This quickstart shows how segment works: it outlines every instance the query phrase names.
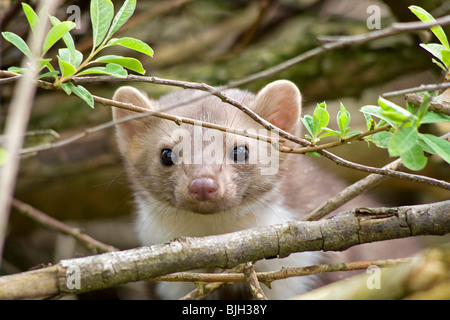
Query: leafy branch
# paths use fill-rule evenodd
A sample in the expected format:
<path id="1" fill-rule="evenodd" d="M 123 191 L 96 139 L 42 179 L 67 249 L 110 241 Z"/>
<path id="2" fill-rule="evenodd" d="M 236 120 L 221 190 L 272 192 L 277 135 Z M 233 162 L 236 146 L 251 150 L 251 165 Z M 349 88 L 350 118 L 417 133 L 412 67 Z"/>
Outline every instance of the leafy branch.
<path id="1" fill-rule="evenodd" d="M 423 43 L 419 45 L 432 54 L 435 57 L 431 60 L 440 67 L 446 74 L 447 80 L 450 80 L 450 45 L 446 35 L 443 29 L 440 25 L 437 25 L 430 28 L 430 29 L 440 42 L 440 44 L 434 43 L 425 44 Z M 435 23 L 436 19 L 432 15 L 422 8 L 418 6 L 410 6 L 409 8 L 421 21 L 426 22 Z"/>
<path id="2" fill-rule="evenodd" d="M 329 122 L 330 116 L 326 108 L 326 102 L 318 104 L 314 111 L 313 115 L 304 115 L 302 121 L 308 132 L 305 136 L 314 145 L 322 138 L 329 136 L 337 136 L 339 141 L 310 148 L 306 150 L 313 155 L 317 155 L 316 150 L 320 150 L 349 142 L 352 138 L 366 140 L 372 142 L 379 147 L 388 149 L 389 155 L 393 157 L 400 156 L 406 167 L 412 170 L 420 170 L 424 168 L 427 162 L 427 158 L 424 153 L 437 154 L 446 162 L 450 164 L 450 142 L 430 134 L 419 133 L 419 127 L 423 124 L 427 124 L 450 121 L 450 116 L 430 111 L 429 107 L 431 94 L 425 92 L 425 97 L 419 107 L 409 103 L 405 109 L 382 97 L 378 101 L 378 106 L 369 105 L 363 107 L 359 110 L 364 114 L 368 131 L 364 133 L 360 131 L 350 131 L 351 116 L 342 103 L 337 114 L 337 121 L 339 130 L 334 130 L 327 127 Z M 377 122 L 373 117 L 381 119 Z M 298 151 L 292 150 L 292 152 L 300 153 Z"/>
<path id="3" fill-rule="evenodd" d="M 82 99 L 90 106 L 94 107 L 94 101 L 90 92 L 81 85 L 74 85 L 71 81 L 74 77 L 93 74 L 103 74 L 121 78 L 127 77 L 128 73 L 125 68 L 144 75 L 145 71 L 140 61 L 134 58 L 115 55 L 108 55 L 97 57 L 102 50 L 109 47 L 119 45 L 140 52 L 149 56 L 153 56 L 153 50 L 146 44 L 140 40 L 128 37 L 116 38 L 111 38 L 128 20 L 134 12 L 136 5 L 136 0 L 126 0 L 115 16 L 113 3 L 109 0 L 92 0 L 90 4 L 90 11 L 93 34 L 93 47 L 88 57 L 83 60 L 83 54 L 76 49 L 73 39 L 69 31 L 75 27 L 75 23 L 68 21 L 61 22 L 54 16 L 48 16 L 53 26 L 46 36 L 38 58 L 39 64 L 38 68 L 39 72 L 45 69 L 49 71 L 39 75 L 37 78 L 54 77 L 53 86 L 62 88 L 69 96 L 72 92 Z M 31 52 L 25 41 L 17 35 L 11 32 L 3 32 L 2 34 L 5 39 L 14 45 L 28 57 L 31 58 Z M 22 3 L 23 10 L 32 31 L 35 35 L 40 20 L 48 17 L 39 17 L 33 9 L 26 3 Z M 51 47 L 61 39 L 67 47 L 58 49 L 57 59 L 59 72 L 53 67 L 51 58 L 44 58 Z M 12 67 L 8 71 L 22 73 L 24 68 Z M 105 64 L 105 66 L 94 66 L 92 65 Z"/>

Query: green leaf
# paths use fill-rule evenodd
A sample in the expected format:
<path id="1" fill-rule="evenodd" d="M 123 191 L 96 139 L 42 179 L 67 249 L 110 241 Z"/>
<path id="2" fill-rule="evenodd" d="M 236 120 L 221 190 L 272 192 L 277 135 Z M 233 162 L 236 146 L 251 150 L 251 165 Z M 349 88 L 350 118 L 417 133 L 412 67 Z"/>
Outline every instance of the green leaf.
<path id="1" fill-rule="evenodd" d="M 426 44 L 421 43 L 420 46 L 429 52 L 435 57 L 439 59 L 441 61 L 443 61 L 442 53 L 442 50 L 445 50 L 445 48 L 443 45 L 434 43 Z"/>
<path id="2" fill-rule="evenodd" d="M 46 78 L 44 77 L 57 76 L 59 73 L 59 71 L 50 71 L 39 75 L 38 78 L 39 79 Z"/>
<path id="3" fill-rule="evenodd" d="M 69 21 L 65 21 L 52 27 L 52 28 L 47 35 L 44 41 L 43 48 L 42 56 L 58 41 L 68 32 L 73 29 L 76 25 L 73 22 Z"/>
<path id="4" fill-rule="evenodd" d="M 75 51 L 74 56 L 69 48 L 63 48 L 58 50 L 59 57 L 64 61 L 70 63 L 73 67 L 77 68 L 81 63 L 83 59 L 83 57 L 82 53 L 76 50 Z"/>
<path id="5" fill-rule="evenodd" d="M 438 113 L 430 111 L 422 118 L 421 123 L 421 124 L 430 123 L 445 122 L 449 122 L 450 120 L 450 116 L 443 114 Z"/>
<path id="6" fill-rule="evenodd" d="M 362 131 L 353 131 L 351 132 L 347 134 L 346 133 L 345 139 L 347 139 L 353 136 L 358 135 L 362 133 Z"/>
<path id="7" fill-rule="evenodd" d="M 86 89 L 80 85 L 76 86 L 72 83 L 70 82 L 66 82 L 68 83 L 63 83 L 62 87 L 65 92 L 69 94 L 72 92 L 83 100 L 92 108 L 94 108 L 94 100 L 90 92 Z"/>
<path id="8" fill-rule="evenodd" d="M 426 22 L 434 22 L 436 21 L 432 15 L 422 8 L 418 6 L 410 6 L 409 8 L 421 21 Z M 448 40 L 442 27 L 440 26 L 436 26 L 431 28 L 430 29 L 435 35 L 446 49 L 450 49 L 450 46 Z"/>
<path id="9" fill-rule="evenodd" d="M 53 60 L 50 58 L 46 59 L 38 59 L 37 62 L 38 70 L 40 71 L 46 67 L 50 71 L 55 71 L 53 67 L 50 63 Z"/>
<path id="10" fill-rule="evenodd" d="M 447 68 L 448 69 L 444 64 L 437 60 L 433 58 L 432 57 L 432 62 L 439 66 L 443 71 L 447 72 Z"/>
<path id="11" fill-rule="evenodd" d="M 345 135 L 349 128 L 348 127 L 350 123 L 351 117 L 350 113 L 348 112 L 342 103 L 340 103 L 340 110 L 337 114 L 337 121 L 339 128 L 343 134 L 345 137 Z"/>
<path id="12" fill-rule="evenodd" d="M 25 3 L 22 3 L 22 7 L 33 33 L 34 34 L 36 35 L 37 29 L 38 23 L 39 25 L 40 20 L 38 16 L 34 10 L 33 11 L 32 7 Z"/>
<path id="13" fill-rule="evenodd" d="M 430 103 L 430 99 L 431 97 L 429 93 L 427 92 L 426 92 L 419 108 L 416 115 L 417 119 L 417 123 L 416 127 L 418 127 L 420 125 L 423 118 L 426 114 L 427 114 Z"/>
<path id="14" fill-rule="evenodd" d="M 373 116 L 375 116 L 381 119 L 382 119 L 392 126 L 395 127 L 399 126 L 398 125 L 397 122 L 388 117 L 383 114 L 383 109 L 382 109 L 378 106 L 370 105 L 366 105 L 368 106 L 364 106 L 359 110 L 362 112 L 366 115 L 367 114 Z"/>
<path id="15" fill-rule="evenodd" d="M 74 86 L 73 83 L 69 82 L 66 82 L 61 84 L 61 88 L 64 90 L 67 95 L 70 95 L 72 93 L 72 89 L 70 89 Z"/>
<path id="16" fill-rule="evenodd" d="M 447 69 L 449 69 L 450 67 L 450 50 L 442 50 L 441 52 L 442 56 L 442 60 L 445 65 L 446 65 Z"/>
<path id="17" fill-rule="evenodd" d="M 126 0 L 114 18 L 108 33 L 106 37 L 109 40 L 113 34 L 121 28 L 128 20 L 133 14 L 136 6 L 136 0 Z"/>
<path id="18" fill-rule="evenodd" d="M 72 61 L 77 61 L 79 60 L 81 54 L 81 60 L 78 64 L 77 67 L 81 62 L 83 57 L 81 53 L 82 52 L 77 51 L 75 47 L 74 41 L 70 33 L 68 32 L 64 34 L 62 38 L 68 49 L 69 50 L 72 57 Z M 55 26 L 57 25 L 62 22 L 57 18 L 53 16 L 50 17 L 51 23 Z"/>
<path id="19" fill-rule="evenodd" d="M 378 101 L 379 105 L 383 109 L 382 114 L 384 116 L 397 123 L 397 124 L 401 124 L 406 121 L 408 121 L 408 120 L 412 122 L 417 120 L 416 116 L 404 108 L 403 108 L 392 102 L 383 98 L 384 97 L 380 97 Z"/>
<path id="20" fill-rule="evenodd" d="M 393 134 L 389 142 L 388 149 L 390 156 L 397 156 L 407 151 L 412 148 L 417 143 L 418 135 L 418 130 L 414 127 L 403 127 Z"/>
<path id="21" fill-rule="evenodd" d="M 414 117 L 414 115 L 404 108 L 382 97 L 379 97 L 378 102 L 381 108 L 385 111 L 393 111 L 402 115 L 409 118 Z"/>
<path id="22" fill-rule="evenodd" d="M 145 72 L 146 72 L 142 66 L 141 62 L 138 60 L 133 58 L 125 57 L 114 55 L 106 55 L 108 56 L 103 56 L 96 59 L 95 62 L 110 63 L 112 63 L 120 65 L 133 71 L 135 71 L 141 74 L 145 74 Z"/>
<path id="23" fill-rule="evenodd" d="M 328 136 L 335 135 L 339 137 L 340 138 L 342 138 L 342 135 L 340 131 L 334 130 L 330 128 L 325 127 L 321 129 L 328 132 L 327 133 L 320 135 L 320 139 L 321 138 Z"/>
<path id="24" fill-rule="evenodd" d="M 450 142 L 446 140 L 442 139 L 430 134 L 420 134 L 420 139 L 427 145 L 438 155 L 448 163 L 450 163 Z"/>
<path id="25" fill-rule="evenodd" d="M 306 115 L 302 118 L 301 119 L 304 125 L 310 134 L 313 135 L 313 119 L 311 115 Z M 312 137 L 311 138 L 312 140 Z"/>
<path id="26" fill-rule="evenodd" d="M 381 148 L 388 148 L 390 139 L 391 139 L 393 133 L 391 132 L 381 131 L 383 132 L 379 132 L 372 135 L 371 140 L 375 145 Z"/>
<path id="27" fill-rule="evenodd" d="M 11 72 L 18 73 L 25 73 L 23 72 L 27 69 L 23 68 L 12 66 L 11 68 L 10 66 L 7 70 Z"/>
<path id="28" fill-rule="evenodd" d="M 77 74 L 78 76 L 82 75 L 91 74 L 104 74 L 113 76 L 118 77 L 127 77 L 127 71 L 122 67 L 119 65 L 111 63 L 110 63 L 103 67 L 93 67 L 82 71 Z"/>
<path id="29" fill-rule="evenodd" d="M 307 152 L 306 155 L 308 156 L 315 157 L 319 158 L 321 155 L 317 152 Z"/>
<path id="30" fill-rule="evenodd" d="M 74 74 L 76 70 L 75 68 L 72 64 L 68 62 L 63 60 L 59 55 L 58 58 L 58 64 L 59 64 L 62 76 L 63 77 L 67 77 Z"/>
<path id="31" fill-rule="evenodd" d="M 2 32 L 2 36 L 6 39 L 5 40 L 11 43 L 15 46 L 23 53 L 28 57 L 30 58 L 31 56 L 31 52 L 28 46 L 24 40 L 22 38 L 15 34 L 11 32 Z"/>
<path id="32" fill-rule="evenodd" d="M 118 45 L 137 51 L 145 54 L 151 57 L 153 57 L 153 50 L 145 43 L 140 40 L 128 37 L 125 37 L 121 38 L 114 38 L 109 41 L 107 45 L 108 46 Z"/>
<path id="33" fill-rule="evenodd" d="M 427 162 L 427 158 L 424 154 L 422 148 L 417 144 L 410 149 L 406 151 L 401 153 L 400 156 L 401 159 L 404 164 L 408 169 L 417 171 L 422 169 L 426 166 Z"/>
<path id="34" fill-rule="evenodd" d="M 421 136 L 421 134 L 419 134 L 418 141 L 418 143 L 421 147 L 423 151 L 428 153 L 431 154 L 435 154 L 435 151 L 429 146 L 423 140 Z"/>
<path id="35" fill-rule="evenodd" d="M 366 122 L 367 130 L 371 130 L 374 125 L 375 122 L 370 114 L 364 113 L 362 114 L 364 115 Z"/>
<path id="36" fill-rule="evenodd" d="M 111 24 L 112 18 L 113 20 L 114 10 L 113 3 L 109 0 L 92 0 L 90 6 L 91 23 L 92 23 L 94 48 L 98 47 L 101 44 L 105 37 Z"/>
<path id="37" fill-rule="evenodd" d="M 327 126 L 329 122 L 329 116 L 330 118 L 328 111 L 326 110 L 326 106 L 323 102 L 323 104 L 319 104 L 315 109 L 313 115 L 313 137 L 317 137 L 322 130 L 322 128 L 327 127 Z"/>

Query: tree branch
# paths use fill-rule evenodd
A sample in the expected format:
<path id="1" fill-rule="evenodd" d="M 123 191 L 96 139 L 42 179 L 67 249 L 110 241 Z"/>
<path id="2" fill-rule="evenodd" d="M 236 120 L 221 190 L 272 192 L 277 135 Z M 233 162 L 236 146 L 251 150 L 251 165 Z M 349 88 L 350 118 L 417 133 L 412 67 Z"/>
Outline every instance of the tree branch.
<path id="1" fill-rule="evenodd" d="M 255 261 L 265 258 L 285 257 L 294 252 L 311 251 L 341 251 L 358 244 L 421 235 L 442 235 L 450 233 L 450 200 L 433 204 L 369 210 L 363 209 L 342 213 L 330 219 L 312 222 L 288 222 L 278 225 L 245 230 L 224 235 L 195 238 L 179 238 L 168 243 L 80 258 L 64 260 L 54 266 L 18 274 L 0 277 L 0 299 L 39 298 L 65 294 L 74 294 L 106 288 L 132 281 L 144 280 L 174 272 L 204 268 L 231 268 L 244 262 Z M 71 274 L 66 274 L 70 271 L 77 270 L 80 286 L 70 289 Z"/>
<path id="2" fill-rule="evenodd" d="M 439 90 L 450 88 L 450 83 L 442 83 L 438 84 L 423 84 L 419 86 L 416 87 L 399 90 L 383 93 L 382 96 L 386 98 L 401 96 L 411 93 L 426 91 L 430 91 L 428 92 Z"/>
<path id="3" fill-rule="evenodd" d="M 345 271 L 363 270 L 373 265 L 381 267 L 391 266 L 410 261 L 410 258 L 401 258 L 397 259 L 388 259 L 376 260 L 360 261 L 326 264 L 302 267 L 283 268 L 277 271 L 257 272 L 255 274 L 259 282 L 266 283 L 286 278 L 311 275 L 322 273 Z M 191 272 L 179 272 L 150 279 L 152 281 L 186 282 L 246 282 L 245 275 L 241 272 L 203 273 Z"/>
<path id="4" fill-rule="evenodd" d="M 444 101 L 440 99 L 437 98 L 439 97 L 432 97 L 431 96 L 430 101 L 429 109 L 432 111 L 444 114 L 450 116 L 450 102 L 448 101 Z M 419 94 L 409 93 L 411 94 L 407 94 L 405 98 L 408 102 L 419 106 L 423 100 L 424 96 L 423 94 Z"/>

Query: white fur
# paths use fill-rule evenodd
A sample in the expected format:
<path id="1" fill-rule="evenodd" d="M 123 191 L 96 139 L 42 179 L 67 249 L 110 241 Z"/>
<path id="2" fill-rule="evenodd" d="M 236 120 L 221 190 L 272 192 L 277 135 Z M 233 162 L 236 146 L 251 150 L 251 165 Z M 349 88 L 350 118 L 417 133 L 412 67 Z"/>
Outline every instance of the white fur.
<path id="1" fill-rule="evenodd" d="M 243 207 L 239 207 L 223 212 L 207 215 L 202 215 L 163 205 L 143 190 L 138 196 L 137 206 L 138 212 L 136 223 L 137 231 L 142 244 L 149 245 L 166 242 L 175 238 L 183 236 L 188 237 L 198 237 L 228 233 L 254 227 L 273 225 L 294 219 L 292 213 L 281 204 L 276 202 L 268 206 L 266 201 L 262 201 Z M 263 285 L 265 293 L 269 299 L 285 299 L 307 291 L 314 287 L 314 276 L 309 276 L 273 281 L 271 290 Z M 255 267 L 256 271 L 274 271 L 286 267 L 308 266 L 318 264 L 320 253 L 305 252 L 294 254 L 282 259 L 263 260 L 256 262 Z M 157 290 L 158 294 L 165 299 L 178 299 L 193 289 L 195 287 L 190 283 L 159 283 Z"/>

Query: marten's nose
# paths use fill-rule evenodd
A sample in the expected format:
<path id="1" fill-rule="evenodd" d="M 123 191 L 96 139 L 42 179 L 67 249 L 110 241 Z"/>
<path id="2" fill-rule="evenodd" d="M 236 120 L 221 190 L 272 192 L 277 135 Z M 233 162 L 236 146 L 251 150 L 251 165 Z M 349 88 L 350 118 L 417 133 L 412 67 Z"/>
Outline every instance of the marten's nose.
<path id="1" fill-rule="evenodd" d="M 205 201 L 213 199 L 217 195 L 218 191 L 218 185 L 216 181 L 210 178 L 200 178 L 192 180 L 188 188 L 190 194 L 195 200 L 200 201 Z"/>

